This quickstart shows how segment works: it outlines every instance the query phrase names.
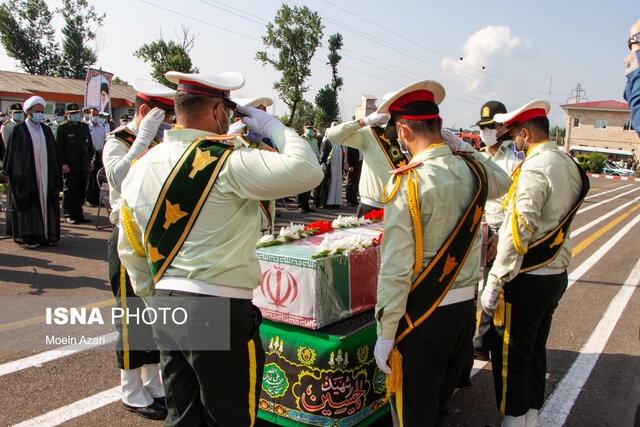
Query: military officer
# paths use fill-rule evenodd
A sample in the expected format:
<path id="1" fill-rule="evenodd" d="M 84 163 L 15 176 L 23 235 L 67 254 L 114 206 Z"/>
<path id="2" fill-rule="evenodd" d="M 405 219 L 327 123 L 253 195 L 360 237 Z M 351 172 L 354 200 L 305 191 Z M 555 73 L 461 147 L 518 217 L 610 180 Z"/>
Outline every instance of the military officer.
<path id="1" fill-rule="evenodd" d="M 93 160 L 95 152 L 88 125 L 80 120 L 80 109 L 77 103 L 68 103 L 66 106 L 67 120 L 59 125 L 55 133 L 60 155 L 60 161 L 64 178 L 63 199 L 62 203 L 63 215 L 68 223 L 75 224 L 79 222 L 90 222 L 90 219 L 84 217 L 82 208 L 85 198 L 89 173 L 93 166 Z"/>
<path id="2" fill-rule="evenodd" d="M 360 217 L 373 210 L 383 208 L 382 195 L 384 187 L 388 181 L 390 171 L 402 166 L 407 163 L 407 158 L 402 152 L 397 142 L 394 138 L 389 139 L 384 136 L 384 126 L 389 119 L 389 115 L 375 112 L 362 119 L 346 122 L 328 129 L 326 134 L 328 139 L 336 144 L 359 149 L 363 158 L 359 182 L 360 201 L 356 214 Z"/>
<path id="3" fill-rule="evenodd" d="M 473 335 L 475 320 L 474 304 L 475 288 L 479 278 L 481 240 L 479 229 L 484 200 L 505 194 L 511 182 L 502 169 L 487 160 L 468 145 L 448 132 L 444 140 L 438 106 L 446 94 L 440 83 L 428 80 L 414 83 L 398 91 L 379 107 L 378 114 L 390 114 L 390 121 L 385 130 L 386 138 L 394 137 L 413 157 L 411 164 L 396 170 L 383 195 L 385 228 L 382 246 L 376 313 L 378 339 L 374 352 L 378 368 L 391 375 L 388 382 L 396 425 L 415 426 L 441 425 L 446 415 L 446 403 L 458 383 Z M 460 151 L 467 153 L 464 157 L 451 154 Z"/>
<path id="4" fill-rule="evenodd" d="M 24 114 L 22 104 L 18 103 L 15 103 L 10 106 L 10 119 L 6 121 L 2 124 L 1 130 L 2 138 L 5 144 L 8 144 L 9 138 L 12 131 L 15 126 L 20 123 L 24 122 Z"/>
<path id="5" fill-rule="evenodd" d="M 495 122 L 494 118 L 495 114 L 502 114 L 507 112 L 505 105 L 498 101 L 488 101 L 481 107 L 481 117 L 474 125 L 480 127 L 480 136 L 485 145 L 480 151 L 485 157 L 498 165 L 510 176 L 522 160 L 516 156 L 513 140 L 497 141 L 497 134 L 503 132 L 503 124 Z M 487 200 L 485 207 L 485 218 L 488 228 L 488 232 L 486 264 L 483 268 L 483 280 L 486 284 L 489 270 L 495 257 L 498 239 L 498 231 L 504 220 L 504 213 L 501 206 L 501 199 Z M 488 314 L 482 311 L 478 329 L 478 333 L 473 342 L 474 352 L 476 359 L 489 361 L 489 343 L 488 333 L 494 320 Z"/>
<path id="6" fill-rule="evenodd" d="M 256 235 L 260 225 L 258 201 L 278 198 L 308 190 L 321 182 L 322 174 L 316 156 L 308 144 L 293 131 L 265 112 L 254 108 L 237 107 L 249 129 L 272 139 L 279 152 L 234 147 L 233 136 L 227 136 L 233 103 L 229 98 L 229 91 L 242 88 L 244 77 L 236 72 L 211 75 L 168 72 L 165 77 L 178 85 L 175 99 L 176 129 L 165 132 L 164 142 L 141 156 L 131 168 L 122 185 L 121 229 L 118 246 L 120 257 L 130 274 L 137 295 L 155 294 L 151 305 L 188 299 L 193 310 L 202 314 L 185 328 L 177 330 L 155 323 L 154 336 L 160 348 L 163 384 L 165 389 L 168 414 L 166 425 L 254 425 L 264 362 L 264 355 L 258 331 L 261 316 L 251 302 L 253 291 L 261 283 L 261 271 L 255 252 Z M 196 340 L 197 332 L 209 326 L 209 301 L 228 303 L 230 312 L 229 351 L 206 351 L 201 349 L 218 344 L 208 335 Z M 168 351 L 168 344 L 177 346 L 179 351 Z M 176 239 L 164 239 L 169 234 Z"/>
<path id="7" fill-rule="evenodd" d="M 136 80 L 133 85 L 137 92 L 135 104 L 136 112 L 134 120 L 110 133 L 104 145 L 103 161 L 110 192 L 109 196 L 112 209 L 110 219 L 117 226 L 121 207 L 121 186 L 133 161 L 151 146 L 160 142 L 157 137 L 159 129 L 167 128 L 174 115 L 173 102 L 175 91 L 156 82 L 145 80 Z M 162 419 L 166 417 L 165 395 L 160 378 L 159 370 L 160 352 L 144 346 L 149 342 L 153 348 L 152 329 L 149 325 L 136 323 L 124 324 L 120 323 L 115 324 L 119 335 L 116 346 L 116 354 L 117 364 L 121 371 L 122 404 L 124 409 L 150 419 Z M 118 226 L 113 231 L 109 240 L 108 251 L 110 280 L 117 307 L 144 308 L 144 303 L 134 293 L 128 273 L 122 274 L 123 269 L 117 252 Z"/>
<path id="8" fill-rule="evenodd" d="M 55 135 L 58 125 L 65 121 L 66 118 L 64 109 L 60 108 L 56 108 L 54 111 L 54 121 L 52 121 L 49 125 L 49 126 L 52 130 L 54 134 Z"/>
<path id="9" fill-rule="evenodd" d="M 536 425 L 538 414 L 544 400 L 546 365 L 546 342 L 550 330 L 553 312 L 567 287 L 567 270 L 571 257 L 571 246 L 569 240 L 571 220 L 589 189 L 588 178 L 573 159 L 564 153 L 548 138 L 549 124 L 547 117 L 550 107 L 547 101 L 533 101 L 508 114 L 495 114 L 494 120 L 505 125 L 505 131 L 498 140 L 512 139 L 518 150 L 526 153 L 525 159 L 514 173 L 512 186 L 504 200 L 505 219 L 499 231 L 497 254 L 481 298 L 482 307 L 488 313 L 493 313 L 498 336 L 491 348 L 491 353 L 497 406 L 505 416 L 503 426 Z"/>
<path id="10" fill-rule="evenodd" d="M 301 136 L 309 145 L 315 154 L 318 159 L 319 155 L 317 133 L 315 130 L 312 122 L 306 122 L 304 133 Z M 315 210 L 310 207 L 309 202 L 311 195 L 311 191 L 306 191 L 302 193 L 297 195 L 297 202 L 298 208 L 301 213 L 306 213 L 315 212 Z M 316 201 L 316 207 L 317 205 L 317 199 Z"/>

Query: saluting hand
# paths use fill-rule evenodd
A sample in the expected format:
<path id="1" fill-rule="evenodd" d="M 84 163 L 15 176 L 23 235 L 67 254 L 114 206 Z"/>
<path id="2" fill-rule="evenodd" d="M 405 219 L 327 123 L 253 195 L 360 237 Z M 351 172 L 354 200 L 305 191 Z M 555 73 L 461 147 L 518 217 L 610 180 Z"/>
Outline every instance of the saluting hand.
<path id="1" fill-rule="evenodd" d="M 386 124 L 389 120 L 390 116 L 389 114 L 380 114 L 376 112 L 373 112 L 367 116 L 363 119 L 362 120 L 365 126 L 371 126 L 382 125 Z"/>
<path id="2" fill-rule="evenodd" d="M 246 116 L 241 118 L 242 122 L 251 130 L 258 133 L 263 136 L 270 138 L 272 130 L 278 127 L 284 127 L 284 124 L 266 112 L 255 108 L 249 107 L 238 106 L 237 110 Z"/>

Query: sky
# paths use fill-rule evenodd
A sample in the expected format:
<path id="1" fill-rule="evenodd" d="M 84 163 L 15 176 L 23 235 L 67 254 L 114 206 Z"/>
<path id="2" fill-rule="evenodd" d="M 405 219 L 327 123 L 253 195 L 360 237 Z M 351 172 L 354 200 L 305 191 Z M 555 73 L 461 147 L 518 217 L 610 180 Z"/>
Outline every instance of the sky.
<path id="1" fill-rule="evenodd" d="M 427 79 L 439 81 L 448 93 L 440 107 L 445 126 L 466 128 L 479 119 L 482 104 L 489 100 L 501 100 L 511 111 L 534 99 L 543 99 L 551 102 L 550 118 L 552 125 L 566 126 L 566 115 L 559 105 L 566 103 L 579 82 L 589 101 L 622 100 L 625 81 L 623 59 L 629 52 L 626 43 L 631 25 L 640 17 L 640 3 L 636 0 L 616 0 L 611 3 L 572 0 L 527 2 L 515 1 L 413 1 L 286 0 L 291 7 L 305 5 L 319 13 L 325 26 L 322 46 L 315 53 L 305 98 L 312 102 L 316 94 L 332 77 L 327 61 L 329 35 L 339 32 L 343 37 L 342 60 L 339 65 L 339 74 L 345 81 L 339 96 L 342 120 L 350 120 L 364 93 L 381 99 L 385 93 L 397 90 L 415 81 Z M 278 97 L 272 84 L 279 79 L 279 72 L 255 60 L 255 52 L 265 48 L 261 38 L 266 32 L 265 25 L 273 19 L 283 1 L 269 0 L 180 0 L 117 0 L 101 1 L 87 0 L 106 17 L 94 45 L 98 50 L 98 62 L 93 66 L 111 72 L 130 83 L 139 78 L 149 78 L 150 66 L 132 54 L 141 46 L 158 38 L 176 39 L 184 25 L 197 36 L 191 55 L 194 64 L 205 75 L 237 70 L 245 76 L 246 85 L 231 97 Z M 0 70 L 21 71 L 17 63 L 0 48 Z M 288 110 L 280 100 L 270 112 L 283 116 Z M 61 0 L 46 0 L 50 10 L 60 6 Z M 63 24 L 57 17 L 52 24 L 59 29 Z"/>

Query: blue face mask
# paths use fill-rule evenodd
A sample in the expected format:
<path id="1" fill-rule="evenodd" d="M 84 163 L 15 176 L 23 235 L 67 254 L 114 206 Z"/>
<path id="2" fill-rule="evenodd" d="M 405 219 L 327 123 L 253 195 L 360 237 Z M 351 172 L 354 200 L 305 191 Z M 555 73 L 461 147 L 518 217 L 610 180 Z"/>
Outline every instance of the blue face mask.
<path id="1" fill-rule="evenodd" d="M 43 120 L 44 116 L 44 113 L 32 113 L 31 120 L 32 121 L 35 123 L 39 123 Z"/>
<path id="2" fill-rule="evenodd" d="M 104 118 L 98 118 L 98 124 L 103 124 L 104 122 Z"/>
<path id="3" fill-rule="evenodd" d="M 89 116 L 88 114 L 84 116 L 84 120 L 87 121 L 91 120 L 90 119 L 90 114 Z"/>
<path id="4" fill-rule="evenodd" d="M 13 120 L 17 122 L 20 122 L 24 120 L 24 114 L 22 113 L 14 113 L 13 116 Z"/>
<path id="5" fill-rule="evenodd" d="M 77 123 L 80 119 L 80 114 L 71 114 L 69 117 L 70 121 L 75 123 L 76 121 Z"/>
<path id="6" fill-rule="evenodd" d="M 156 134 L 156 138 L 161 141 L 163 140 L 164 132 L 166 130 L 170 130 L 172 127 L 172 125 L 168 123 L 161 123 L 158 129 Z"/>
<path id="7" fill-rule="evenodd" d="M 65 117 L 63 116 L 56 116 L 55 120 L 56 120 L 57 123 L 62 123 L 65 119 Z"/>

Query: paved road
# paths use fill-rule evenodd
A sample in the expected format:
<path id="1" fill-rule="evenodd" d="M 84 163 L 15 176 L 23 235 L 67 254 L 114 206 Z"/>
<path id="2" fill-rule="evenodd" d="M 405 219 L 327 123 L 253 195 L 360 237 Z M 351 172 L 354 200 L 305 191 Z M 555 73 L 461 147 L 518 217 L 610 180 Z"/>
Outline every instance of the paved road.
<path id="1" fill-rule="evenodd" d="M 543 425 L 595 426 L 632 426 L 639 395 L 640 349 L 638 317 L 640 310 L 640 293 L 634 290 L 640 282 L 640 182 L 619 181 L 591 178 L 592 190 L 574 221 L 572 241 L 574 254 L 569 273 L 571 284 L 557 310 L 548 344 L 547 399 L 541 418 Z M 119 376 L 110 344 L 89 351 L 69 352 L 0 351 L 0 426 L 24 422 L 28 425 L 159 425 L 123 411 L 119 406 L 118 394 Z M 112 294 L 107 281 L 106 243 L 110 232 L 97 230 L 91 225 L 72 225 L 62 224 L 62 240 L 54 247 L 28 251 L 8 240 L 0 241 L 0 298 L 14 296 L 42 296 L 63 297 L 92 296 L 107 300 Z M 478 372 L 472 377 L 472 386 L 457 391 L 450 403 L 450 414 L 447 424 L 453 426 L 480 426 L 500 423 L 501 417 L 496 407 L 489 365 L 477 362 Z M 38 321 L 15 323 L 33 317 L 29 310 L 4 305 L 0 313 L 0 330 L 13 329 L 25 337 L 38 333 Z M 356 209 L 324 210 L 305 215 L 279 205 L 278 226 L 293 222 L 308 222 L 335 217 L 338 213 L 353 214 Z M 0 217 L 0 229 L 4 229 L 4 217 Z M 88 208 L 88 213 L 95 214 L 95 209 Z"/>

